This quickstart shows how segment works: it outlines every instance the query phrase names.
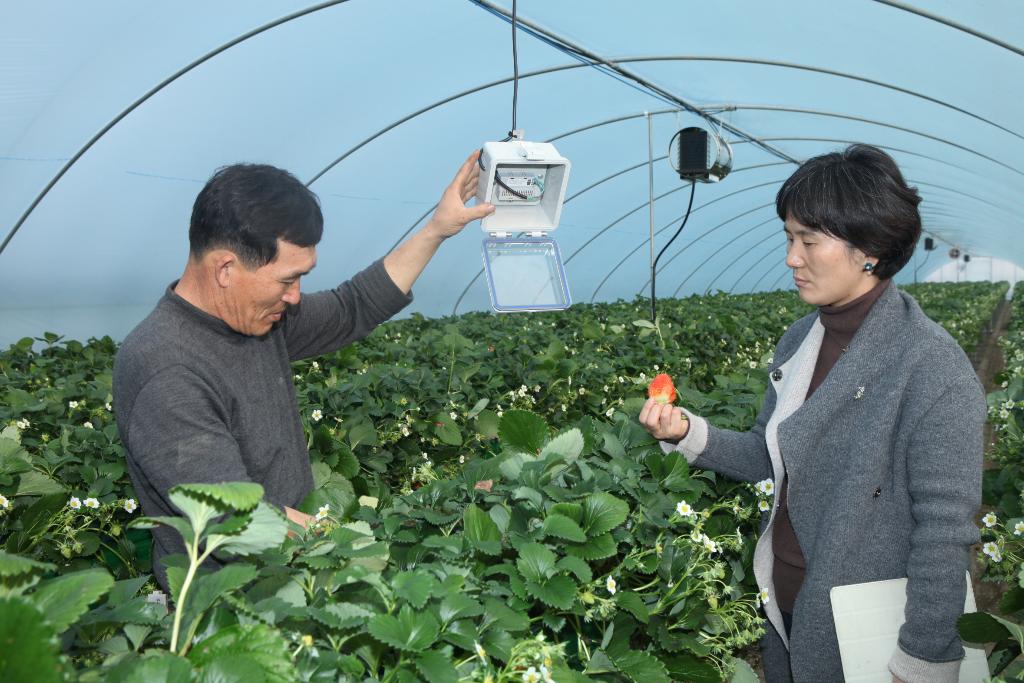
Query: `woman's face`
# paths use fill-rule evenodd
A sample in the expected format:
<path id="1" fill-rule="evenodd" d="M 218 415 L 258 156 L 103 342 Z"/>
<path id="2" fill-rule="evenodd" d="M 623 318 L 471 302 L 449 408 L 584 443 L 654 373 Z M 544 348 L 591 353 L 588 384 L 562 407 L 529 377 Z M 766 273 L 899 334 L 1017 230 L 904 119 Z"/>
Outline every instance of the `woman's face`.
<path id="1" fill-rule="evenodd" d="M 878 283 L 878 279 L 863 269 L 866 262 L 877 263 L 877 259 L 870 257 L 843 241 L 827 234 L 804 226 L 790 217 L 786 220 L 784 230 L 787 237 L 787 252 L 786 265 L 792 269 L 795 284 L 802 300 L 816 306 L 845 304 L 867 293 Z"/>

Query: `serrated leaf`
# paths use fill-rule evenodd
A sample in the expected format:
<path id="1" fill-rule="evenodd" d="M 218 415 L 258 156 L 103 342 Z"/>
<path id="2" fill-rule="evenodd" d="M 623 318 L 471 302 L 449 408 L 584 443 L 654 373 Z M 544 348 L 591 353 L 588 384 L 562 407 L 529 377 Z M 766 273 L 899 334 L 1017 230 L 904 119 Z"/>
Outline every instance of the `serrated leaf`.
<path id="1" fill-rule="evenodd" d="M 417 610 L 422 609 L 438 587 L 439 583 L 435 576 L 423 570 L 417 571 L 402 571 L 395 575 L 391 582 L 395 595 L 405 600 Z"/>
<path id="2" fill-rule="evenodd" d="M 1010 636 L 1009 630 L 992 615 L 980 612 L 963 614 L 957 621 L 958 632 L 963 640 L 974 643 L 987 643 L 1000 641 Z"/>
<path id="3" fill-rule="evenodd" d="M 476 417 L 486 408 L 490 401 L 490 398 L 483 398 L 478 400 L 471 409 L 468 414 L 468 418 L 472 419 Z"/>
<path id="4" fill-rule="evenodd" d="M 665 658 L 664 662 L 673 680 L 697 683 L 720 683 L 721 675 L 716 667 L 709 662 L 698 658 L 688 653 L 677 654 Z"/>
<path id="5" fill-rule="evenodd" d="M 589 561 L 604 559 L 612 556 L 617 552 L 617 543 L 610 533 L 589 539 L 585 544 L 567 546 L 566 553 L 583 559 Z"/>
<path id="6" fill-rule="evenodd" d="M 545 535 L 575 542 L 586 542 L 587 536 L 579 525 L 571 519 L 565 516 L 558 514 L 549 514 L 545 519 L 543 525 L 542 530 Z"/>
<path id="7" fill-rule="evenodd" d="M 134 520 L 129 523 L 129 528 L 144 529 L 152 529 L 162 526 L 168 526 L 176 530 L 182 537 L 186 543 L 192 543 L 194 537 L 192 524 L 187 520 L 181 517 L 163 516 L 157 517 L 141 517 Z"/>
<path id="8" fill-rule="evenodd" d="M 230 509 L 244 511 L 254 508 L 262 498 L 264 491 L 262 485 L 251 482 L 230 482 L 214 484 L 206 483 L 181 484 L 171 488 L 170 492 L 180 492 L 190 497 L 202 499 L 212 504 L 223 512 Z"/>
<path id="9" fill-rule="evenodd" d="M 256 578 L 256 569 L 251 565 L 240 563 L 233 563 L 225 566 L 212 573 L 199 576 L 195 578 L 185 597 L 184 613 L 182 619 L 182 625 L 183 633 L 189 633 L 194 622 L 201 618 L 204 613 L 225 594 L 242 587 Z"/>
<path id="10" fill-rule="evenodd" d="M 415 662 L 416 667 L 428 683 L 458 683 L 459 677 L 450 657 L 439 652 L 431 650 L 422 653 L 416 657 Z"/>
<path id="11" fill-rule="evenodd" d="M 446 624 L 450 622 L 466 618 L 479 616 L 484 613 L 484 608 L 480 603 L 466 595 L 459 593 L 453 593 L 446 596 L 441 602 L 439 612 L 442 623 Z"/>
<path id="12" fill-rule="evenodd" d="M 289 657 L 288 644 L 277 630 L 262 623 L 247 626 L 235 625 L 221 629 L 195 646 L 188 654 L 188 658 L 197 668 L 202 669 L 224 656 L 241 656 L 258 665 L 268 683 L 291 683 L 299 678 Z"/>
<path id="13" fill-rule="evenodd" d="M 36 496 L 60 494 L 68 491 L 62 484 L 48 476 L 35 470 L 31 470 L 20 474 L 17 488 L 14 494 L 16 497 L 25 496 Z"/>
<path id="14" fill-rule="evenodd" d="M 645 652 L 634 650 L 612 658 L 616 668 L 630 680 L 636 683 L 672 683 L 664 664 L 655 657 Z"/>
<path id="15" fill-rule="evenodd" d="M 584 560 L 576 556 L 569 555 L 560 559 L 555 568 L 560 571 L 567 571 L 573 573 L 581 583 L 590 583 L 593 578 L 592 570 Z"/>
<path id="16" fill-rule="evenodd" d="M 530 621 L 527 615 L 512 609 L 502 602 L 493 598 L 486 598 L 485 603 L 485 615 L 484 624 L 488 625 L 493 624 L 506 631 L 512 632 L 527 631 L 530 626 Z"/>
<path id="17" fill-rule="evenodd" d="M 522 576 L 529 581 L 542 582 L 554 573 L 557 557 L 553 552 L 541 544 L 533 543 L 526 543 L 519 548 L 519 555 L 516 564 Z"/>
<path id="18" fill-rule="evenodd" d="M 746 661 L 737 657 L 732 657 L 731 662 L 734 667 L 734 672 L 732 677 L 730 683 L 759 683 L 760 680 L 758 675 Z"/>
<path id="19" fill-rule="evenodd" d="M 9 585 L 15 585 L 46 572 L 56 570 L 56 565 L 45 563 L 5 552 L 0 549 L 0 582 Z"/>
<path id="20" fill-rule="evenodd" d="M 205 666 L 198 678 L 197 683 L 262 683 L 267 680 L 258 663 L 254 662 L 244 655 L 232 654 L 217 657 Z"/>
<path id="21" fill-rule="evenodd" d="M 522 451 L 531 454 L 539 453 L 547 437 L 547 423 L 538 415 L 529 411 L 517 410 L 509 410 L 504 412 L 499 424 L 499 436 L 502 442 L 512 449 Z"/>
<path id="22" fill-rule="evenodd" d="M 114 580 L 106 570 L 97 568 L 67 574 L 41 583 L 33 593 L 31 600 L 44 615 L 46 619 L 56 632 L 60 633 L 64 631 L 88 610 L 89 605 L 104 595 L 113 587 Z"/>
<path id="23" fill-rule="evenodd" d="M 632 614 L 640 622 L 646 624 L 649 620 L 649 610 L 640 595 L 634 592 L 628 591 L 620 591 L 615 596 L 615 601 L 618 606 Z"/>
<path id="24" fill-rule="evenodd" d="M 436 618 L 428 612 L 414 612 L 408 605 L 404 605 L 397 616 L 387 615 L 377 615 L 368 622 L 368 631 L 372 637 L 381 642 L 404 651 L 420 652 L 431 646 L 437 639 L 440 632 L 440 625 Z"/>
<path id="25" fill-rule="evenodd" d="M 525 585 L 528 593 L 550 607 L 563 610 L 570 610 L 576 598 L 577 587 L 571 578 L 564 575 L 556 575 L 541 583 L 536 581 L 526 580 Z"/>
<path id="26" fill-rule="evenodd" d="M 475 504 L 470 504 L 466 509 L 463 518 L 464 536 L 475 548 L 487 554 L 498 555 L 501 551 L 501 533 L 497 526 L 490 516 Z"/>
<path id="27" fill-rule="evenodd" d="M 45 621 L 42 613 L 24 598 L 12 597 L 0 597 L 0 642 L 2 649 L 0 656 L 0 681 L 31 681 L 35 683 L 56 683 L 63 680 L 58 658 L 59 650 L 54 630 Z"/>
<path id="28" fill-rule="evenodd" d="M 187 659 L 172 654 L 162 650 L 153 649 L 143 657 L 133 657 L 122 661 L 105 672 L 106 680 L 122 683 L 191 683 L 193 670 Z"/>
<path id="29" fill-rule="evenodd" d="M 584 447 L 584 439 L 581 431 L 577 428 L 573 428 L 555 437 L 544 446 L 540 453 L 540 458 L 543 459 L 553 454 L 560 456 L 567 462 L 572 462 L 576 460 L 582 452 Z"/>
<path id="30" fill-rule="evenodd" d="M 286 538 L 288 531 L 288 525 L 286 517 L 275 507 L 260 500 L 252 514 L 249 522 L 242 531 L 229 537 L 218 546 L 221 551 L 240 556 L 247 556 L 260 553 L 266 550 L 280 546 Z M 207 543 L 213 543 L 214 539 L 211 535 Z"/>
<path id="31" fill-rule="evenodd" d="M 588 536 L 592 538 L 607 533 L 622 524 L 627 519 L 629 512 L 629 507 L 626 502 L 610 494 L 603 492 L 597 492 L 589 495 L 582 500 L 582 520 L 581 524 Z"/>
<path id="32" fill-rule="evenodd" d="M 548 515 L 557 514 L 567 517 L 578 524 L 582 523 L 583 515 L 583 509 L 582 505 L 574 503 L 556 503 L 549 508 Z"/>
<path id="33" fill-rule="evenodd" d="M 314 619 L 328 627 L 341 630 L 361 625 L 375 613 L 358 605 L 347 603 L 334 603 L 327 604 L 324 608 L 311 608 L 307 611 Z"/>

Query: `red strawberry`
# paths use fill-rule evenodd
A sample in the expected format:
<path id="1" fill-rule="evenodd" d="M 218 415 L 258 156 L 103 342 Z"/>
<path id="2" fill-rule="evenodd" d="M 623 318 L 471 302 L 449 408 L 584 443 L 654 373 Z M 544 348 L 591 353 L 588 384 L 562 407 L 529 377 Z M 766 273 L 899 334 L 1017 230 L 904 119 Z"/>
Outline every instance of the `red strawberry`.
<path id="1" fill-rule="evenodd" d="M 671 378 L 668 374 L 660 373 L 653 379 L 648 388 L 648 396 L 660 404 L 670 404 L 674 402 L 676 398 L 676 390 Z"/>

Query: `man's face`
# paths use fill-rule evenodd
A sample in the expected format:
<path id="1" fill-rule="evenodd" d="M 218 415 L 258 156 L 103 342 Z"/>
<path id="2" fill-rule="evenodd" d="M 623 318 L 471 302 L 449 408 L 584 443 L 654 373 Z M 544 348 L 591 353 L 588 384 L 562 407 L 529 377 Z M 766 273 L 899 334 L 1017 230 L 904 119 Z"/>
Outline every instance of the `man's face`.
<path id="1" fill-rule="evenodd" d="M 281 318 L 288 305 L 298 304 L 300 299 L 300 279 L 316 266 L 316 247 L 300 247 L 279 239 L 277 256 L 272 262 L 255 269 L 248 269 L 239 262 L 233 270 L 229 287 L 225 291 L 227 302 L 227 313 L 225 320 L 236 332 L 251 336 L 261 336 L 269 332 Z"/>

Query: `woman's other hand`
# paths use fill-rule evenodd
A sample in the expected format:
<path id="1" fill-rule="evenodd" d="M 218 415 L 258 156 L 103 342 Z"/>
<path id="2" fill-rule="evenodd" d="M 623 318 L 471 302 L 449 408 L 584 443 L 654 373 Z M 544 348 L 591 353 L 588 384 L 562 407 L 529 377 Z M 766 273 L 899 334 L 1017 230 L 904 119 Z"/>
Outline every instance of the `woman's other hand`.
<path id="1" fill-rule="evenodd" d="M 681 409 L 670 404 L 659 403 L 654 399 L 648 399 L 644 405 L 639 417 L 639 421 L 652 436 L 659 440 L 677 442 L 684 438 L 688 431 L 689 423 Z"/>

